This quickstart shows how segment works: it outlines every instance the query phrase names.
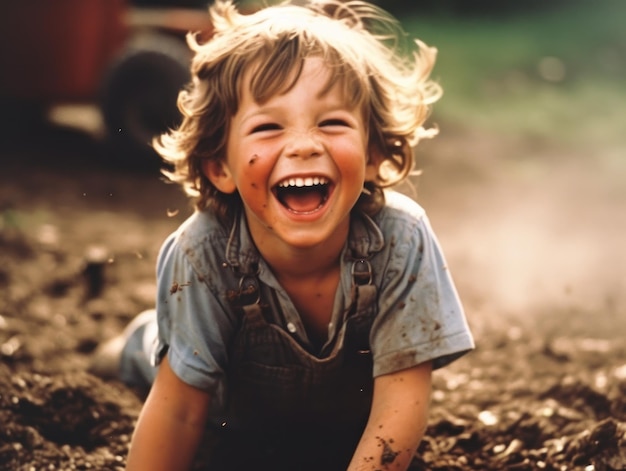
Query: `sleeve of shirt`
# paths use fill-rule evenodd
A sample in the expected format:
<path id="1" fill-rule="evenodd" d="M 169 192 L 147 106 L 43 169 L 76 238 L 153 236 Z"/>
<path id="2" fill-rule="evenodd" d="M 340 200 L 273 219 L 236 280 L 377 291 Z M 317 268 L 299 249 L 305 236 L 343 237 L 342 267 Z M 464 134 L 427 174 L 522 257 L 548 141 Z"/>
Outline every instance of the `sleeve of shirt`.
<path id="1" fill-rule="evenodd" d="M 211 393 L 214 398 L 223 398 L 225 383 L 224 372 L 227 361 L 227 346 L 234 329 L 233 322 L 220 299 L 197 273 L 175 236 L 171 236 L 164 244 L 159 255 L 157 266 L 157 316 L 159 331 L 155 357 L 157 363 L 167 354 L 170 365 L 175 374 L 183 381 L 188 384 Z"/>
<path id="2" fill-rule="evenodd" d="M 424 214 L 414 223 L 408 223 L 395 228 L 381 289 L 379 295 L 379 313 L 374 322 L 370 337 L 374 361 L 374 376 L 392 373 L 431 360 L 435 369 L 445 366 L 474 348 L 474 344 L 461 303 L 438 242 Z"/>

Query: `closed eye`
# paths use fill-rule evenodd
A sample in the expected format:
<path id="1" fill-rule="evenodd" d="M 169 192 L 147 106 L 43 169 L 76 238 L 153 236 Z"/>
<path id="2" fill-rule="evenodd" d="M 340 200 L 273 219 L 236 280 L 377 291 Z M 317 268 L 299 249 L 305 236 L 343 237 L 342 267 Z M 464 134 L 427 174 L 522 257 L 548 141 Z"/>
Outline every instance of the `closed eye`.
<path id="1" fill-rule="evenodd" d="M 251 130 L 251 134 L 260 132 L 278 130 L 282 129 L 281 126 L 275 123 L 264 123 L 257 126 L 256 126 Z"/>
<path id="2" fill-rule="evenodd" d="M 342 119 L 329 119 L 322 121 L 319 125 L 320 127 L 333 126 L 341 126 L 350 127 L 349 123 L 346 121 Z"/>

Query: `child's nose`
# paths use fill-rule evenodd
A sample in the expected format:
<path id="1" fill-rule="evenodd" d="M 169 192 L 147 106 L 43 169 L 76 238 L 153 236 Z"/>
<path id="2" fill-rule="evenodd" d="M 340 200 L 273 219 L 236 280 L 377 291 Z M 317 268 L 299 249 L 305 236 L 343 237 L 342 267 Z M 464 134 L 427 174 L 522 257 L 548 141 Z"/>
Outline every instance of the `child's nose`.
<path id="1" fill-rule="evenodd" d="M 324 148 L 315 130 L 311 130 L 302 132 L 292 131 L 290 134 L 288 143 L 285 149 L 285 152 L 288 157 L 295 157 L 307 159 L 308 158 L 320 156 L 323 152 Z"/>

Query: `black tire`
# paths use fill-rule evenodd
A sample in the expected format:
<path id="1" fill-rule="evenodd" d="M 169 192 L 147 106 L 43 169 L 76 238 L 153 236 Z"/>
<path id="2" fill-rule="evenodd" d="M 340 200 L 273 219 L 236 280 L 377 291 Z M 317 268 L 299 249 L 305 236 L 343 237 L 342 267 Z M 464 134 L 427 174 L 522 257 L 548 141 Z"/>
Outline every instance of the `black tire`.
<path id="1" fill-rule="evenodd" d="M 182 40 L 161 34 L 140 35 L 130 43 L 126 50 L 111 66 L 103 81 L 101 92 L 101 108 L 107 135 L 108 152 L 106 158 L 112 163 L 135 167 L 160 165 L 159 159 L 151 147 L 152 139 L 178 124 L 180 120 L 180 113 L 177 108 L 176 101 L 178 93 L 189 80 L 190 51 Z"/>

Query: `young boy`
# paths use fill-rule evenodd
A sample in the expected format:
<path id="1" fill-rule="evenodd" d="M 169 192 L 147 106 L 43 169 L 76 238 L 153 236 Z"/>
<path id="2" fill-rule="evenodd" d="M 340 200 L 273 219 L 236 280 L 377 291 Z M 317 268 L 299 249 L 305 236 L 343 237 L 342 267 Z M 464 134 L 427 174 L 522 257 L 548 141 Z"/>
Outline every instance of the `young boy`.
<path id="1" fill-rule="evenodd" d="M 180 127 L 161 138 L 156 149 L 175 168 L 168 176 L 183 185 L 195 201 L 197 211 L 164 243 L 158 259 L 158 294 L 156 312 L 143 314 L 126 330 L 120 366 L 122 377 L 131 384 L 146 380 L 152 386 L 137 424 L 128 459 L 128 470 L 189 470 L 207 432 L 213 444 L 209 469 L 241 469 L 406 470 L 426 428 L 432 372 L 471 350 L 474 344 L 444 258 L 423 210 L 411 199 L 384 189 L 406 178 L 413 167 L 412 148 L 420 138 L 435 134 L 422 128 L 431 104 L 439 98 L 440 88 L 428 79 L 437 52 L 418 42 L 411 55 L 399 54 L 390 40 L 400 38 L 397 23 L 378 8 L 361 2 L 312 1 L 305 6 L 286 5 L 268 7 L 250 15 L 240 15 L 230 1 L 220 0 L 210 9 L 216 34 L 204 45 L 193 41 L 192 83 L 178 98 L 184 118 Z M 149 365 L 146 352 L 151 350 L 154 367 Z"/>

